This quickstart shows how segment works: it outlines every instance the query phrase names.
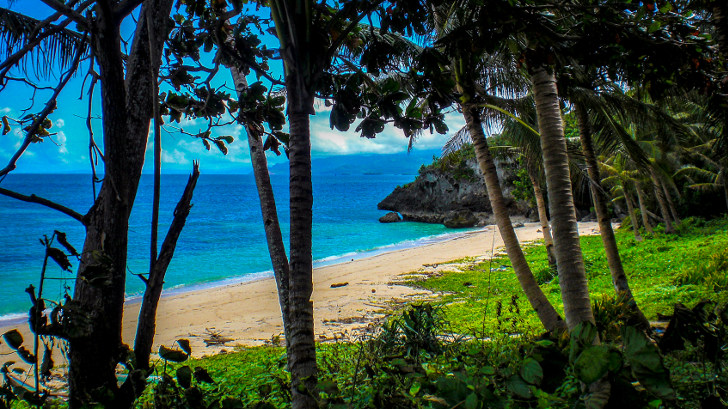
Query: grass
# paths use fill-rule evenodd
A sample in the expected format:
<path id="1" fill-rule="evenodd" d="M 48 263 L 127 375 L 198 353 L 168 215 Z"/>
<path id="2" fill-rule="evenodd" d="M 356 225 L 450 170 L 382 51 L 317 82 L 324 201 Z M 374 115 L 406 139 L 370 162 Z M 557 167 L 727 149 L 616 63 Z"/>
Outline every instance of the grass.
<path id="1" fill-rule="evenodd" d="M 728 299 L 728 247 L 728 218 L 707 222 L 688 218 L 681 226 L 677 235 L 658 233 L 646 236 L 642 242 L 637 242 L 630 231 L 617 231 L 616 235 L 623 263 L 633 293 L 640 307 L 649 319 L 656 320 L 659 314 L 670 315 L 674 304 L 680 302 L 689 306 L 705 298 L 723 303 Z M 438 302 L 444 309 L 446 318 L 455 331 L 471 334 L 501 328 L 503 320 L 513 320 L 515 314 L 526 330 L 539 331 L 540 323 L 522 293 L 507 256 L 499 256 L 490 261 L 478 264 L 463 272 L 445 272 L 441 275 L 409 283 L 415 286 L 444 294 Z M 581 237 L 581 242 L 592 301 L 615 296 L 600 236 Z M 534 274 L 546 295 L 559 312 L 563 312 L 557 276 L 550 271 L 545 249 L 541 244 L 524 245 L 524 252 Z M 497 314 L 500 305 L 501 317 Z"/>

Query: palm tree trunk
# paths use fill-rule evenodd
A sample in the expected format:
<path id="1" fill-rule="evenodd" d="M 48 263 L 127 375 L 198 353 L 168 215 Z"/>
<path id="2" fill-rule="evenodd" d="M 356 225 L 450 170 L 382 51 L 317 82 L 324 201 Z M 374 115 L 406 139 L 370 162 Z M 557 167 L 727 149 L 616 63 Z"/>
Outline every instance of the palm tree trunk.
<path id="1" fill-rule="evenodd" d="M 259 197 L 264 228 L 278 292 L 279 302 L 281 309 L 284 332 L 287 343 L 290 337 L 289 298 L 289 265 L 282 236 L 276 205 L 268 168 L 267 160 L 262 141 L 262 124 L 256 123 L 244 123 L 247 135 L 253 170 Z M 247 78 L 235 67 L 230 68 L 234 84 L 239 97 L 242 98 L 243 93 L 248 89 Z"/>
<path id="2" fill-rule="evenodd" d="M 654 232 L 652 227 L 644 200 L 642 189 L 639 181 L 635 181 L 635 189 L 637 194 L 639 207 L 642 220 L 644 226 L 646 230 L 649 234 L 653 234 Z"/>
<path id="3" fill-rule="evenodd" d="M 535 199 L 545 245 L 547 253 L 547 256 L 551 269 L 555 271 L 557 270 L 557 265 L 553 247 L 553 240 L 551 232 L 550 225 L 548 218 L 546 205 L 540 182 L 530 167 L 527 168 L 528 172 L 534 191 Z"/>
<path id="4" fill-rule="evenodd" d="M 546 178 L 556 258 L 566 321 L 570 330 L 579 324 L 586 321 L 594 322 L 590 301 L 587 280 L 579 238 L 565 139 L 556 83 L 554 73 L 548 71 L 544 65 L 532 68 L 531 75 L 539 125 Z"/>
<path id="5" fill-rule="evenodd" d="M 642 237 L 639 231 L 639 223 L 636 214 L 634 206 L 629 194 L 624 185 L 623 184 L 623 189 L 625 201 L 627 205 L 629 216 L 630 214 L 630 219 L 632 223 L 632 227 L 636 242 L 637 241 L 643 241 Z"/>
<path id="6" fill-rule="evenodd" d="M 312 214 L 313 198 L 311 172 L 310 118 L 309 113 L 313 111 L 313 97 L 307 95 L 299 86 L 306 83 L 303 78 L 297 78 L 296 72 L 286 77 L 290 139 L 289 145 L 290 177 L 289 181 L 290 199 L 290 260 L 289 293 L 290 339 L 288 343 L 288 365 L 291 376 L 292 409 L 305 409 L 318 407 L 315 399 L 317 379 L 316 355 L 314 337 L 313 304 L 311 298 L 313 287 L 312 272 Z"/>
<path id="7" fill-rule="evenodd" d="M 607 198 L 603 188 L 600 183 L 601 179 L 597 161 L 593 145 L 590 126 L 588 120 L 588 112 L 579 104 L 575 104 L 577 119 L 580 132 L 580 139 L 590 181 L 589 185 L 593 200 L 601 236 L 614 287 L 617 294 L 623 297 L 631 307 L 636 319 L 642 322 L 643 326 L 649 327 L 649 323 L 646 319 L 637 305 L 630 288 L 626 274 L 623 267 L 616 240 L 609 215 L 607 204 Z"/>
<path id="8" fill-rule="evenodd" d="M 480 168 L 483 174 L 487 189 L 488 195 L 497 225 L 518 280 L 528 299 L 546 330 L 551 331 L 560 331 L 565 329 L 565 324 L 546 297 L 533 276 L 520 246 L 509 216 L 498 177 L 496 168 L 488 147 L 477 108 L 466 104 L 463 108 L 463 114 L 471 136 Z"/>
<path id="9" fill-rule="evenodd" d="M 667 200 L 669 211 L 670 209 L 670 214 L 674 223 L 679 224 L 680 220 L 677 210 L 668 187 L 664 180 L 660 179 L 660 183 L 663 191 L 664 191 L 666 200 Z"/>
<path id="10" fill-rule="evenodd" d="M 672 234 L 675 232 L 671 219 L 666 199 L 660 182 L 654 170 L 650 167 L 649 171 L 653 184 L 653 188 L 657 202 L 658 202 L 663 220 L 665 224 L 665 233 Z"/>

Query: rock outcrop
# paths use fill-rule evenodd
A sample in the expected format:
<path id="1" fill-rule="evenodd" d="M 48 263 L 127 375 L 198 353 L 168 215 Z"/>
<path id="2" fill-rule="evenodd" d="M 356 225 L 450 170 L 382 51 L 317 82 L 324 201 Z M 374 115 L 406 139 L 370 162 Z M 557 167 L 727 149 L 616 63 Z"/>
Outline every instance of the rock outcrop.
<path id="1" fill-rule="evenodd" d="M 379 222 L 384 223 L 389 223 L 398 222 L 402 220 L 402 219 L 397 212 L 390 212 L 385 215 L 379 218 Z"/>
<path id="2" fill-rule="evenodd" d="M 437 160 L 432 164 L 421 168 L 418 176 L 414 181 L 404 186 L 399 186 L 377 205 L 380 210 L 388 210 L 400 213 L 404 221 L 415 221 L 429 223 L 442 223 L 449 227 L 471 227 L 477 225 L 493 224 L 492 211 L 483 178 L 475 158 L 462 157 L 448 160 L 443 159 Z M 509 210 L 514 215 L 531 213 L 526 205 L 515 200 L 511 193 L 515 173 L 511 165 L 501 164 L 498 170 Z"/>

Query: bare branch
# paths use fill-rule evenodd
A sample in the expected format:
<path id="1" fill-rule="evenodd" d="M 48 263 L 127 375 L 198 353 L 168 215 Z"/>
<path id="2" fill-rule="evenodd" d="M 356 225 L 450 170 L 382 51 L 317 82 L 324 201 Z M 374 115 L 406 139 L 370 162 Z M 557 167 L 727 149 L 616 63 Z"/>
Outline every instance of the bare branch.
<path id="1" fill-rule="evenodd" d="M 116 7 L 114 11 L 115 16 L 118 20 L 122 20 L 141 4 L 145 0 L 122 0 Z"/>
<path id="2" fill-rule="evenodd" d="M 45 4 L 55 10 L 61 13 L 83 27 L 88 27 L 88 21 L 78 12 L 86 7 L 79 7 L 79 10 L 74 9 L 63 3 L 57 0 L 40 0 Z M 84 3 L 87 6 L 95 2 L 95 0 L 90 0 Z"/>
<path id="3" fill-rule="evenodd" d="M 191 202 L 193 194 L 199 175 L 199 164 L 194 161 L 193 172 L 189 178 L 183 194 L 174 211 L 174 217 L 160 250 L 159 256 L 154 263 L 149 274 L 149 278 L 145 282 L 146 286 L 139 317 L 134 349 L 139 367 L 148 369 L 149 363 L 149 356 L 155 331 L 156 312 L 164 281 L 165 274 L 174 253 L 176 245 L 192 206 Z"/>
<path id="4" fill-rule="evenodd" d="M 25 195 L 0 187 L 0 194 L 19 200 L 27 202 L 40 204 L 63 213 L 75 219 L 84 225 L 87 225 L 83 215 L 67 207 L 44 198 L 34 195 L 36 194 Z"/>

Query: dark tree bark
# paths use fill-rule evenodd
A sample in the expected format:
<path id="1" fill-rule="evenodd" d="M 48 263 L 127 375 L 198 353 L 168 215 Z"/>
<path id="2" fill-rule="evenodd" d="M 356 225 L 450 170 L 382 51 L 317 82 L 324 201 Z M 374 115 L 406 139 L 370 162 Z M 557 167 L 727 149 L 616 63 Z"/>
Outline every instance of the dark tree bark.
<path id="1" fill-rule="evenodd" d="M 163 242 L 159 255 L 151 267 L 149 277 L 145 283 L 146 287 L 139 314 L 134 349 L 137 367 L 144 370 L 149 369 L 149 360 L 155 334 L 157 309 L 164 283 L 164 278 L 168 267 L 173 257 L 176 245 L 192 206 L 191 202 L 194 190 L 200 173 L 198 164 L 194 163 L 192 173 L 189 178 L 183 193 L 174 211 L 174 217 Z"/>
<path id="2" fill-rule="evenodd" d="M 674 202 L 672 198 L 672 195 L 667 184 L 666 184 L 662 178 L 660 178 L 660 184 L 663 191 L 668 204 L 668 210 L 669 208 L 671 218 L 674 223 L 679 224 L 680 220 L 678 212 Z"/>
<path id="3" fill-rule="evenodd" d="M 644 198 L 644 194 L 642 190 L 641 185 L 639 181 L 635 181 L 635 189 L 637 194 L 639 207 L 643 224 L 646 230 L 650 234 L 654 233 L 649 217 Z"/>
<path id="4" fill-rule="evenodd" d="M 485 180 L 489 199 L 499 230 L 519 283 L 531 305 L 536 312 L 544 328 L 549 331 L 560 332 L 566 328 L 565 323 L 548 300 L 535 279 L 525 258 L 509 216 L 499 181 L 495 164 L 493 160 L 483 131 L 478 108 L 469 104 L 462 107 L 464 117 L 473 142 L 477 159 Z"/>
<path id="5" fill-rule="evenodd" d="M 632 227 L 636 242 L 637 241 L 642 241 L 643 239 L 640 233 L 639 228 L 639 224 L 632 199 L 629 193 L 626 189 L 626 186 L 623 186 L 623 191 L 625 200 L 628 210 L 632 224 Z"/>
<path id="6" fill-rule="evenodd" d="M 99 1 L 96 6 L 97 15 L 92 36 L 92 47 L 99 69 L 101 84 L 105 163 L 105 178 L 95 202 L 86 217 L 88 221 L 82 256 L 77 276 L 73 301 L 77 310 L 88 318 L 87 325 L 79 321 L 77 328 L 69 329 L 70 361 L 69 376 L 70 408 L 77 408 L 96 402 L 112 408 L 128 407 L 131 402 L 122 396 L 115 377 L 116 366 L 127 354 L 129 348 L 121 343 L 121 331 L 126 274 L 128 219 L 135 199 L 146 149 L 153 96 L 150 74 L 149 46 L 146 19 L 150 7 L 155 20 L 152 25 L 164 36 L 173 0 L 149 0 L 144 2 L 129 56 L 122 61 L 121 40 L 117 16 L 109 1 Z M 162 42 L 160 41 L 155 55 L 160 55 Z"/>
<path id="7" fill-rule="evenodd" d="M 670 213 L 665 195 L 660 182 L 656 173 L 651 166 L 649 170 L 653 184 L 653 188 L 655 195 L 657 201 L 659 206 L 662 218 L 665 225 L 665 233 L 671 234 L 675 233 L 675 231 L 671 219 Z"/>
<path id="8" fill-rule="evenodd" d="M 586 321 L 594 322 L 590 301 L 585 269 L 580 244 L 568 162 L 568 158 L 556 83 L 553 72 L 549 72 L 543 64 L 531 67 L 531 76 L 540 132 L 550 210 L 555 252 L 566 321 L 570 330 L 579 324 Z"/>

